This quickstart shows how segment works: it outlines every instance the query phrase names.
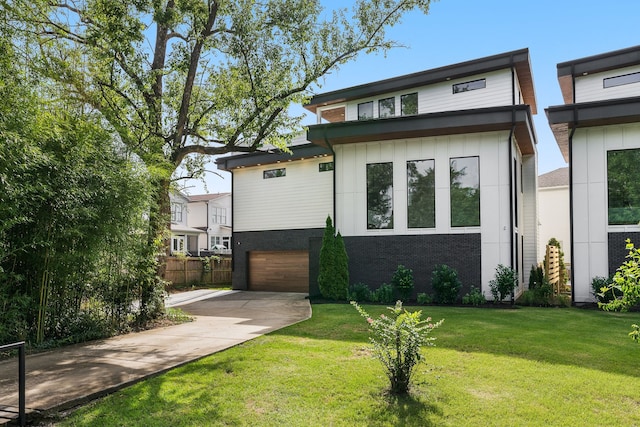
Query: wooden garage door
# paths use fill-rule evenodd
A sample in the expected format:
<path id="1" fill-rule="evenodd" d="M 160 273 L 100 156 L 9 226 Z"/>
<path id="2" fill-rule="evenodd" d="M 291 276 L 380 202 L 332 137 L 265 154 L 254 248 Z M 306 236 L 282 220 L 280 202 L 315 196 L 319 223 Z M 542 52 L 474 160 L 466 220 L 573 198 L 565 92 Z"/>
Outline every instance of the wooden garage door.
<path id="1" fill-rule="evenodd" d="M 259 291 L 298 292 L 309 293 L 309 272 L 308 251 L 253 251 L 249 253 L 249 290 Z"/>

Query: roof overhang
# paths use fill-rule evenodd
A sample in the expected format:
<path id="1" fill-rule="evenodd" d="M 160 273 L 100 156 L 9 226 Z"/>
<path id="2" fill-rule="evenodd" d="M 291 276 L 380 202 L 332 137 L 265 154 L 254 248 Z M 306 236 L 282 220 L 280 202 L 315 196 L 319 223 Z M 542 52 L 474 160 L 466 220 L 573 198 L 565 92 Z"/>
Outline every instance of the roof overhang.
<path id="1" fill-rule="evenodd" d="M 578 59 L 557 64 L 557 72 L 560 85 L 565 103 L 570 104 L 574 102 L 574 79 L 577 77 L 640 64 L 640 45 L 628 48 L 614 51 Z"/>
<path id="2" fill-rule="evenodd" d="M 549 124 L 554 134 L 556 141 L 565 160 L 569 163 L 569 139 L 571 130 L 577 128 L 640 122 L 640 97 L 632 97 L 610 100 L 554 106 L 545 109 Z"/>
<path id="3" fill-rule="evenodd" d="M 186 234 L 205 234 L 206 232 L 202 230 L 199 229 L 186 226 L 174 224 L 172 224 L 171 227 L 171 232 L 175 234 L 181 233 Z"/>
<path id="4" fill-rule="evenodd" d="M 365 121 L 352 121 L 308 126 L 307 139 L 315 144 L 327 147 L 331 145 L 401 139 L 508 130 L 513 129 L 520 149 L 523 155 L 535 154 L 536 138 L 530 109 L 528 105 L 508 106 L 433 113 L 411 116 L 369 120 Z"/>
<path id="5" fill-rule="evenodd" d="M 266 164 L 272 164 L 296 160 L 303 160 L 308 158 L 330 156 L 332 151 L 325 147 L 313 144 L 303 144 L 290 147 L 291 152 L 285 152 L 281 150 L 260 151 L 237 155 L 221 157 L 216 160 L 217 167 L 221 170 L 230 171 L 234 169 L 250 166 L 254 166 Z"/>
<path id="6" fill-rule="evenodd" d="M 520 84 L 524 102 L 530 105 L 533 114 L 537 113 L 535 94 L 530 61 L 529 52 L 526 48 L 509 52 L 460 63 L 379 81 L 317 95 L 312 98 L 304 107 L 313 113 L 317 113 L 317 108 L 325 106 L 402 90 L 413 89 L 423 86 L 498 70 L 511 68 L 515 68 Z"/>

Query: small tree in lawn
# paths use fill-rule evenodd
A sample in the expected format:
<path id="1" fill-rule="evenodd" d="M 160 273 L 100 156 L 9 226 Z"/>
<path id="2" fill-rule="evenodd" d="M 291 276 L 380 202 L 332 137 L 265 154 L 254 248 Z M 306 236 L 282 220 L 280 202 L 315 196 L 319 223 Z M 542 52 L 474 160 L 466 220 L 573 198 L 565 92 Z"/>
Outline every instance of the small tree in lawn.
<path id="1" fill-rule="evenodd" d="M 628 239 L 626 241 L 626 249 L 629 251 L 625 261 L 617 270 L 613 278 L 613 283 L 602 288 L 599 295 L 602 297 L 610 290 L 616 298 L 607 303 L 599 303 L 600 307 L 607 311 L 627 311 L 632 307 L 640 303 L 640 249 L 635 248 L 633 243 Z M 628 335 L 637 342 L 640 343 L 640 326 L 636 324 L 632 324 L 633 329 Z"/>
<path id="2" fill-rule="evenodd" d="M 415 367 L 422 359 L 421 347 L 426 346 L 433 346 L 434 338 L 428 336 L 432 330 L 438 328 L 445 319 L 432 323 L 430 317 L 422 319 L 422 311 L 410 312 L 403 308 L 401 301 L 397 301 L 395 307 L 387 307 L 391 312 L 390 316 L 381 315 L 375 319 L 371 318 L 367 312 L 354 301 L 350 302 L 361 315 L 366 319 L 370 326 L 371 335 L 369 339 L 373 346 L 373 354 L 382 364 L 390 381 L 390 391 L 394 394 L 405 394 L 409 391 L 410 381 Z"/>
<path id="3" fill-rule="evenodd" d="M 518 275 L 516 271 L 509 267 L 499 264 L 496 269 L 495 278 L 489 282 L 491 293 L 495 303 L 499 302 L 508 296 L 512 295 L 518 283 Z"/>
<path id="4" fill-rule="evenodd" d="M 335 230 L 330 216 L 328 216 L 326 222 L 320 254 L 320 260 L 318 280 L 321 295 L 325 298 L 337 300 L 346 300 L 349 281 L 348 268 L 348 260 L 343 240 L 341 234 L 335 235 Z"/>

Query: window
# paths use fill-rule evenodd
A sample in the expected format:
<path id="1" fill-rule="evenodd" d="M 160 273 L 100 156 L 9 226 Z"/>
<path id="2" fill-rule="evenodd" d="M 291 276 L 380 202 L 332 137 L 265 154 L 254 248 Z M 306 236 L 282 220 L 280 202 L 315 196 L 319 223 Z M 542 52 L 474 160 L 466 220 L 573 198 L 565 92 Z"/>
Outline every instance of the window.
<path id="1" fill-rule="evenodd" d="M 334 166 L 333 162 L 327 162 L 323 163 L 319 163 L 319 172 L 323 172 L 332 171 L 334 168 Z"/>
<path id="2" fill-rule="evenodd" d="M 451 227 L 480 226 L 480 191 L 479 158 L 477 157 L 450 158 L 450 193 Z"/>
<path id="3" fill-rule="evenodd" d="M 220 236 L 211 236 L 210 239 L 210 248 L 213 249 L 218 245 L 221 245 L 221 240 Z"/>
<path id="4" fill-rule="evenodd" d="M 375 164 L 367 164 L 367 229 L 393 229 L 393 163 L 377 163 Z"/>
<path id="5" fill-rule="evenodd" d="M 181 236 L 173 236 L 172 239 L 172 253 L 184 253 L 184 250 L 185 236 L 179 235 Z"/>
<path id="6" fill-rule="evenodd" d="M 182 222 L 183 205 L 184 204 L 172 202 L 174 203 L 171 203 L 171 222 L 173 223 L 177 223 Z"/>
<path id="7" fill-rule="evenodd" d="M 211 219 L 212 223 L 217 224 L 226 224 L 227 220 L 226 215 L 226 208 L 216 207 L 212 207 L 211 210 Z"/>
<path id="8" fill-rule="evenodd" d="M 413 115 L 418 114 L 418 96 L 417 91 L 416 93 L 406 94 L 401 96 L 401 116 Z"/>
<path id="9" fill-rule="evenodd" d="M 486 86 L 486 79 L 481 79 L 477 80 L 455 84 L 453 86 L 453 94 L 475 90 L 485 88 Z"/>
<path id="10" fill-rule="evenodd" d="M 379 105 L 379 118 L 391 117 L 395 116 L 395 100 L 394 96 L 389 98 L 381 99 L 378 101 Z"/>
<path id="11" fill-rule="evenodd" d="M 226 249 L 230 249 L 231 245 L 231 237 L 227 236 L 223 236 L 225 237 L 222 237 L 222 244 L 225 248 Z"/>
<path id="12" fill-rule="evenodd" d="M 277 168 L 279 169 L 275 169 L 267 170 L 263 171 L 263 179 L 268 179 L 273 178 L 282 177 L 286 176 L 286 168 Z"/>
<path id="13" fill-rule="evenodd" d="M 363 120 L 372 119 L 373 117 L 373 101 L 358 104 L 358 120 Z"/>
<path id="14" fill-rule="evenodd" d="M 638 164 L 640 164 L 640 149 L 626 149 L 628 150 L 607 151 L 608 220 L 608 225 L 637 225 L 640 221 L 640 180 L 637 179 Z"/>
<path id="15" fill-rule="evenodd" d="M 435 160 L 416 160 L 414 161 L 407 161 L 407 193 L 408 215 L 408 228 L 435 228 L 435 175 L 434 170 L 435 164 Z"/>
<path id="16" fill-rule="evenodd" d="M 640 72 L 634 73 L 607 78 L 603 79 L 603 88 L 609 88 L 628 84 L 640 82 Z"/>

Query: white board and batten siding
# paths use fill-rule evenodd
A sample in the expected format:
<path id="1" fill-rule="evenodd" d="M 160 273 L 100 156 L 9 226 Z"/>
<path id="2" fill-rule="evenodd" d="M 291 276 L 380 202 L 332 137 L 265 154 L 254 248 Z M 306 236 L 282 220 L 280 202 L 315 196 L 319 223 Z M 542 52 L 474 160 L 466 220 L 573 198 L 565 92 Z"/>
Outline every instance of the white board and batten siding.
<path id="1" fill-rule="evenodd" d="M 233 227 L 236 232 L 296 229 L 323 228 L 328 215 L 333 215 L 333 171 L 319 172 L 319 164 L 334 161 L 331 156 L 318 158 L 292 161 L 234 170 L 234 218 Z M 286 176 L 264 179 L 263 174 L 264 170 L 286 168 Z"/>
<path id="2" fill-rule="evenodd" d="M 573 166 L 572 170 L 573 200 L 573 252 L 574 262 L 573 266 L 575 301 L 580 302 L 592 301 L 591 288 L 591 280 L 597 276 L 608 277 L 608 232 L 640 232 L 640 226 L 636 225 L 608 226 L 607 151 L 640 148 L 640 124 L 628 124 L 576 129 L 573 139 Z"/>
<path id="3" fill-rule="evenodd" d="M 404 235 L 474 233 L 482 233 L 482 283 L 487 284 L 493 277 L 496 265 L 501 264 L 510 265 L 511 254 L 510 200 L 508 131 L 483 133 L 340 145 L 335 147 L 337 157 L 341 160 L 336 165 L 336 221 L 343 236 Z M 481 227 L 450 227 L 449 162 L 451 158 L 478 156 L 480 161 Z M 435 159 L 436 222 L 435 228 L 409 229 L 407 223 L 407 194 L 406 161 Z M 394 178 L 393 196 L 394 229 L 367 230 L 366 164 L 392 161 Z"/>
<path id="4" fill-rule="evenodd" d="M 640 82 L 625 84 L 618 86 L 604 88 L 604 79 L 640 72 L 640 65 L 628 67 L 588 75 L 576 77 L 575 82 L 575 102 L 578 103 L 607 100 L 637 96 L 640 96 Z"/>
<path id="5" fill-rule="evenodd" d="M 353 101 L 347 103 L 346 112 L 346 121 L 358 120 L 358 104 L 373 100 L 373 118 L 379 118 L 378 100 L 391 97 L 395 97 L 395 116 L 401 116 L 401 95 L 418 92 L 418 113 L 422 114 L 438 112 L 512 105 L 512 79 L 511 70 L 505 69 L 466 77 L 412 89 L 364 98 Z M 473 90 L 467 92 L 453 93 L 453 85 L 476 80 L 486 78 L 486 88 Z M 519 85 L 516 77 L 516 104 L 521 103 Z"/>

